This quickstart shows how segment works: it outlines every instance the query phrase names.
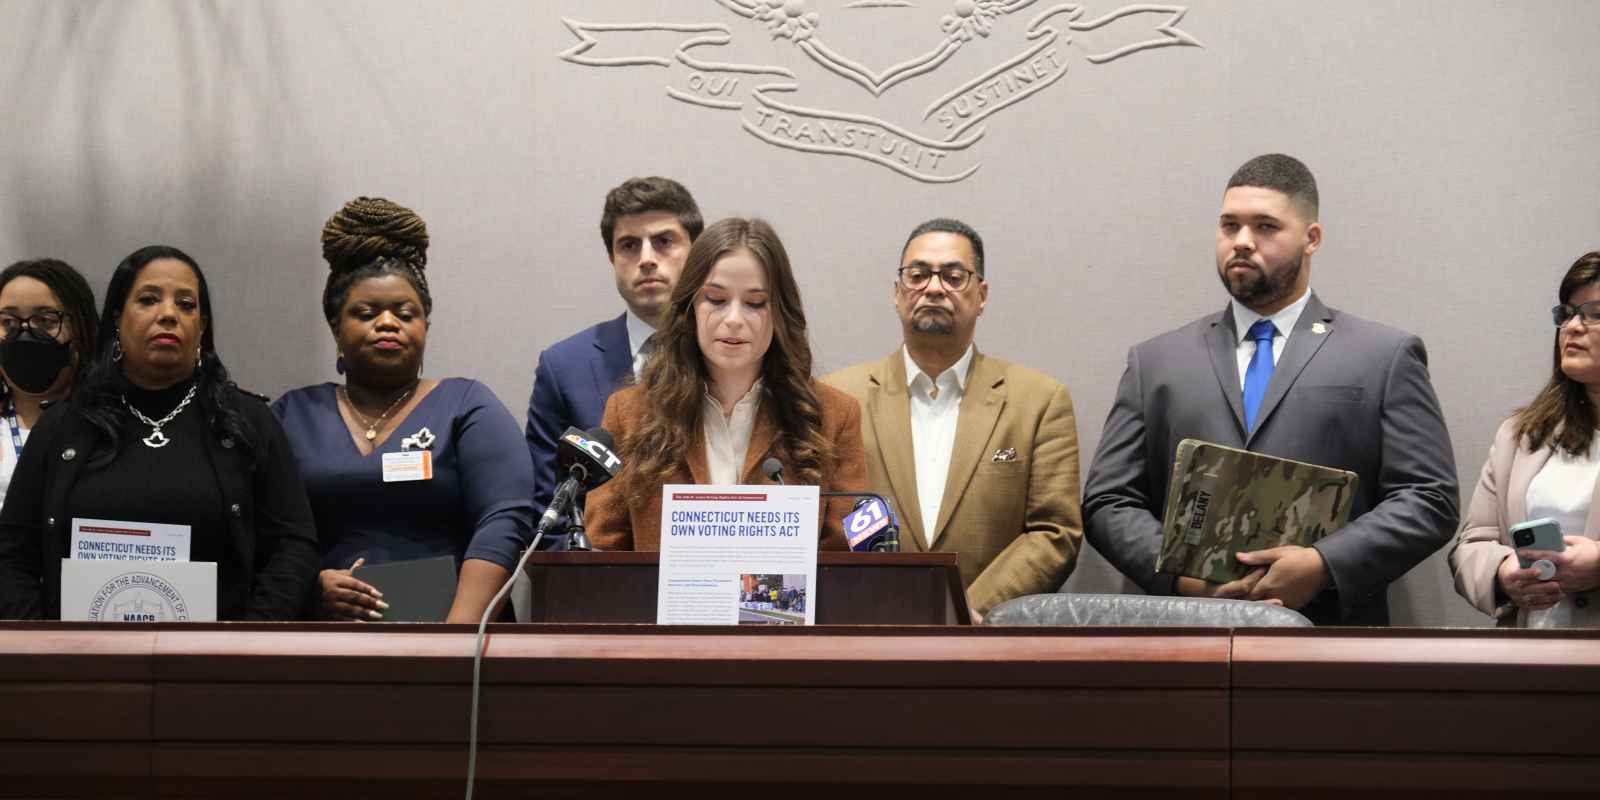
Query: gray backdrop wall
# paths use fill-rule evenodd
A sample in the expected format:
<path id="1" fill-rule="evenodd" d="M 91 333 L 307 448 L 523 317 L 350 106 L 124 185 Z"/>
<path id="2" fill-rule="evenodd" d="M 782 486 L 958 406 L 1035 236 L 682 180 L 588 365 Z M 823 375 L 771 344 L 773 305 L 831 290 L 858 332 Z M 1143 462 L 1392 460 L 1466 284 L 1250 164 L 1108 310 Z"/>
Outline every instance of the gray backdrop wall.
<path id="1" fill-rule="evenodd" d="M 0 259 L 56 255 L 82 268 L 99 289 L 120 257 L 149 242 L 180 245 L 209 269 L 216 297 L 220 349 L 243 383 L 267 394 L 333 377 L 333 344 L 319 314 L 319 226 L 346 198 L 383 195 L 418 209 L 433 233 L 430 272 L 438 301 L 425 371 L 482 378 L 522 417 L 538 351 L 576 329 L 620 312 L 596 224 L 604 191 L 630 174 L 673 175 L 694 190 L 709 218 L 757 213 L 776 224 L 799 268 L 821 371 L 886 354 L 898 343 L 890 280 L 905 231 L 933 214 L 963 217 L 986 235 L 992 288 L 978 346 L 1056 375 L 1074 391 L 1086 471 L 1129 345 L 1222 306 L 1212 255 L 1214 218 L 1226 176 L 1248 156 L 1280 150 L 1302 157 L 1320 177 L 1326 238 L 1312 283 L 1329 304 L 1415 331 L 1425 339 L 1468 496 L 1499 418 L 1534 394 L 1550 367 L 1549 307 L 1564 267 L 1600 243 L 1600 63 L 1593 46 L 1600 5 L 1588 2 L 1192 2 L 1153 9 L 1092 0 L 1077 8 L 1043 0 L 552 0 L 548 2 L 11 2 L 0 5 L 0 84 L 6 113 L 0 147 Z M 1393 588 L 1396 620 L 1414 624 L 1484 624 L 1453 592 L 1439 555 Z M 1125 584 L 1089 553 L 1068 588 L 1105 591 Z"/>

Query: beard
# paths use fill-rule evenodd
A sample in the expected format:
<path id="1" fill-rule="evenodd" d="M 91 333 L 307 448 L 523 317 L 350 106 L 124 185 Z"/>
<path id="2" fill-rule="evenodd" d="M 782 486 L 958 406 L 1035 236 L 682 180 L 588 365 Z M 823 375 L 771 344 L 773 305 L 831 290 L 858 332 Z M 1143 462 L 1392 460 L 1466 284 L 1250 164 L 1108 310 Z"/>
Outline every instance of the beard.
<path id="1" fill-rule="evenodd" d="M 922 309 L 912 315 L 912 328 L 914 332 L 941 335 L 950 335 L 954 333 L 954 316 L 949 312 L 942 309 Z"/>
<path id="2" fill-rule="evenodd" d="M 1251 309 L 1274 304 L 1287 298 L 1295 290 L 1302 267 L 1303 254 L 1297 253 L 1294 259 L 1274 274 L 1269 274 L 1253 263 L 1248 264 L 1254 273 L 1231 281 L 1227 271 L 1234 263 L 1248 263 L 1240 260 L 1232 260 L 1225 262 L 1218 275 L 1225 288 L 1234 299 Z"/>

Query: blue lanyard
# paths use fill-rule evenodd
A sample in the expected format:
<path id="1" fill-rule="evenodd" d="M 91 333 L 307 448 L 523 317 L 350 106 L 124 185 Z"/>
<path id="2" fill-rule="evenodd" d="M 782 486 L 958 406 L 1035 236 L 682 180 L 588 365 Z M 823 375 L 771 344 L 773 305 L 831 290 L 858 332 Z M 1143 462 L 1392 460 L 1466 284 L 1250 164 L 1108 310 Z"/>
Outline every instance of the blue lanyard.
<path id="1" fill-rule="evenodd" d="M 12 447 L 19 461 L 23 449 L 22 438 L 17 415 L 14 403 L 8 403 L 7 414 L 7 420 L 10 430 Z"/>

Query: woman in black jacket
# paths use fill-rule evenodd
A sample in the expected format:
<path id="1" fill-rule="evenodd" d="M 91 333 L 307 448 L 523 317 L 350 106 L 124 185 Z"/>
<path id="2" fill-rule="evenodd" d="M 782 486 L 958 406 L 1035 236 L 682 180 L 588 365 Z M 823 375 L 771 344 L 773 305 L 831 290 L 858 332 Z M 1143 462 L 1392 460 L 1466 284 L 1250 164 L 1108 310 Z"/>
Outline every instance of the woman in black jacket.
<path id="1" fill-rule="evenodd" d="M 308 501 L 285 436 L 264 402 L 234 387 L 214 347 L 214 324 L 206 281 L 196 261 L 176 248 L 153 246 L 135 251 L 118 266 L 107 289 L 100 327 L 103 336 L 90 374 L 68 402 L 47 412 L 31 433 L 0 516 L 0 618 L 56 618 L 60 615 L 60 559 L 67 557 L 74 518 L 183 525 L 190 527 L 190 562 L 216 562 L 218 619 L 294 619 L 301 615 L 318 568 L 317 546 Z"/>

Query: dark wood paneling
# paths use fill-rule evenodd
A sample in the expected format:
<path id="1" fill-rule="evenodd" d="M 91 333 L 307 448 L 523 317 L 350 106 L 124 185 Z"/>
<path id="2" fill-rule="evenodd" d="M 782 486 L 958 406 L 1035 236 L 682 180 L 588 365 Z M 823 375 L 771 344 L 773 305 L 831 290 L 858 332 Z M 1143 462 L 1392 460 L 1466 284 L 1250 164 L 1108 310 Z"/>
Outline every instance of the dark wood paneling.
<path id="1" fill-rule="evenodd" d="M 202 742 L 239 740 L 269 742 L 322 741 L 332 743 L 459 743 L 466 740 L 471 687 L 466 683 L 450 686 L 379 682 L 363 684 L 336 683 L 160 683 L 155 690 L 154 738 L 158 741 Z M 249 720 L 248 727 L 241 726 L 240 720 Z"/>
<path id="2" fill-rule="evenodd" d="M 40 781 L 67 781 L 68 786 L 81 783 L 83 787 L 127 781 L 137 782 L 150 779 L 152 772 L 152 749 L 148 737 L 119 737 L 119 741 L 95 741 L 86 736 L 70 742 L 0 742 L 0 792 L 8 796 L 49 796 L 48 792 L 20 792 L 19 788 Z M 63 793 L 76 794 L 76 789 L 63 789 Z"/>
<path id="3" fill-rule="evenodd" d="M 1555 694 L 1596 691 L 1595 673 L 1600 670 L 1600 641 L 1593 632 L 1478 629 L 1438 630 L 1394 629 L 1335 629 L 1296 634 L 1272 631 L 1240 631 L 1233 641 L 1234 686 L 1257 689 L 1380 690 L 1423 691 L 1435 690 L 1500 692 L 1509 691 L 1544 692 Z"/>
<path id="4" fill-rule="evenodd" d="M 717 796 L 782 789 L 830 796 L 1060 796 L 1287 796 L 1493 797 L 1591 794 L 1600 783 L 1600 750 L 1591 721 L 1600 718 L 1600 634 L 1570 633 L 1306 630 L 1284 633 L 1204 630 L 889 627 L 739 628 L 626 625 L 494 625 L 484 666 L 480 796 L 616 796 L 671 789 Z M 472 637 L 467 627 L 227 624 L 121 627 L 60 624 L 1 625 L 0 704 L 0 796 L 422 796 L 454 796 L 464 780 Z"/>
<path id="5" fill-rule="evenodd" d="M 1242 632 L 1234 637 L 1232 708 L 1233 785 L 1236 797 L 1303 796 L 1457 797 L 1534 796 L 1541 792 L 1594 795 L 1600 783 L 1600 637 L 1585 631 L 1546 632 L 1479 630 L 1427 631 L 1374 629 L 1300 633 Z"/>
<path id="6" fill-rule="evenodd" d="M 1528 797 L 1554 795 L 1594 797 L 1600 790 L 1600 765 L 1591 757 L 1444 755 L 1369 753 L 1336 755 L 1301 753 L 1265 753 L 1235 750 L 1233 758 L 1234 797 L 1243 798 L 1333 796 L 1390 797 Z"/>
<path id="7" fill-rule="evenodd" d="M 147 741 L 151 734 L 152 685 L 148 683 L 96 682 L 74 680 L 53 683 L 41 681 L 0 682 L 0 741 Z"/>
<path id="8" fill-rule="evenodd" d="M 390 681 L 456 684 L 470 680 L 475 627 L 436 625 L 395 625 L 327 624 L 304 630 L 281 624 L 239 624 L 189 628 L 173 625 L 163 627 L 155 644 L 155 679 L 162 681 L 201 681 L 353 683 L 383 682 L 385 674 L 399 676 Z"/>
<path id="9" fill-rule="evenodd" d="M 567 784 L 600 785 L 637 792 L 651 784 L 720 786 L 718 797 L 731 785 L 752 782 L 826 785 L 829 795 L 852 784 L 876 787 L 905 786 L 963 786 L 970 794 L 975 786 L 1196 788 L 1221 787 L 1226 777 L 1226 755 L 1152 751 L 1139 755 L 1107 751 L 1065 754 L 1044 750 L 928 750 L 645 747 L 587 748 L 485 745 L 480 751 L 479 778 L 484 786 L 520 782 L 526 795 L 529 781 L 544 786 Z M 359 796 L 374 796 L 378 786 L 412 795 L 411 788 L 418 782 L 439 782 L 458 794 L 465 781 L 465 750 L 459 747 L 371 746 L 330 747 L 240 743 L 227 745 L 162 744 L 156 751 L 156 769 L 166 784 L 197 787 L 211 781 L 246 786 L 260 782 L 282 787 L 296 782 L 368 781 L 368 789 Z"/>
<path id="10" fill-rule="evenodd" d="M 1173 725 L 1171 719 L 1222 719 L 1226 713 L 1226 696 L 1222 691 L 965 689 L 945 689 L 932 696 L 924 689 L 880 690 L 759 687 L 704 689 L 665 685 L 657 688 L 581 689 L 577 688 L 499 687 L 483 692 L 488 713 L 481 731 L 484 741 L 500 743 L 640 745 L 644 746 L 838 748 L 1034 748 L 1042 750 L 1103 749 L 1226 750 L 1226 731 L 1220 726 Z"/>
<path id="11" fill-rule="evenodd" d="M 1544 756 L 1556 752 L 1571 757 L 1592 756 L 1600 763 L 1600 693 L 1575 693 L 1558 698 L 1545 693 L 1453 691 L 1420 692 L 1331 690 L 1264 691 L 1237 689 L 1233 693 L 1234 748 L 1245 750 L 1291 750 L 1303 752 L 1340 752 L 1354 750 L 1392 754 L 1435 753 Z M 1485 720 L 1520 724 L 1515 728 L 1490 731 L 1484 727 Z M 1286 730 L 1284 720 L 1309 720 L 1315 724 L 1298 725 Z M 1600 691 L 1600 673 L 1595 674 L 1596 689 Z"/>
<path id="12" fill-rule="evenodd" d="M 1227 684 L 1227 631 L 1186 629 L 1181 631 L 989 628 L 956 629 L 863 627 L 849 630 L 833 628 L 687 628 L 576 626 L 535 636 L 495 635 L 487 647 L 490 656 L 483 669 L 485 683 L 730 686 L 758 683 L 826 686 L 929 687 L 1033 687 L 1224 688 Z"/>
<path id="13" fill-rule="evenodd" d="M 151 680 L 151 658 L 157 633 L 155 626 L 115 626 L 90 623 L 0 622 L 0 681 L 46 680 L 51 681 L 89 680 L 94 681 L 118 680 L 138 682 Z"/>

